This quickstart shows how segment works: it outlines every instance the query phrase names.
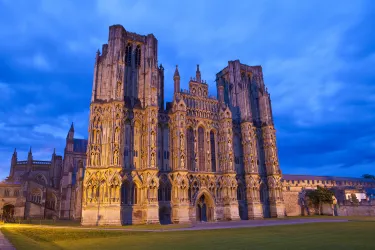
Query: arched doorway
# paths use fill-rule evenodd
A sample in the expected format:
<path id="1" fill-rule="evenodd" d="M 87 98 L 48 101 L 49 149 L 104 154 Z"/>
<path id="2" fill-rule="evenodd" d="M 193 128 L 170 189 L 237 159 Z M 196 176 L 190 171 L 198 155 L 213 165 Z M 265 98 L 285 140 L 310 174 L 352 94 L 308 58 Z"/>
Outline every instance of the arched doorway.
<path id="1" fill-rule="evenodd" d="M 14 219 L 14 215 L 15 209 L 14 205 L 8 204 L 3 207 L 3 220 L 6 222 L 12 222 L 16 221 Z"/>
<path id="2" fill-rule="evenodd" d="M 204 222 L 213 221 L 214 219 L 214 202 L 212 198 L 208 194 L 204 193 L 197 199 L 196 206 L 196 220 L 199 221 Z"/>

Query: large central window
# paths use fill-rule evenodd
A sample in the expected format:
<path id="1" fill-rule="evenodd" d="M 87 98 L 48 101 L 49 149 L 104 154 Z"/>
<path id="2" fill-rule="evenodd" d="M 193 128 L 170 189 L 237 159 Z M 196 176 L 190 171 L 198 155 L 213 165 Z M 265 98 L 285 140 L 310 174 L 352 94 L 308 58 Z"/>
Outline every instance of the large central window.
<path id="1" fill-rule="evenodd" d="M 211 131 L 210 134 L 210 138 L 211 154 L 211 170 L 212 172 L 216 172 L 216 148 L 215 139 L 215 135 L 213 131 Z"/>
<path id="2" fill-rule="evenodd" d="M 194 133 L 192 128 L 190 126 L 187 130 L 187 162 L 188 170 L 193 171 L 194 171 L 195 166 L 194 165 L 195 160 L 194 151 Z"/>
<path id="3" fill-rule="evenodd" d="M 201 127 L 199 127 L 198 130 L 198 145 L 199 163 L 199 171 L 206 171 L 205 164 L 205 158 L 204 141 L 204 129 Z"/>

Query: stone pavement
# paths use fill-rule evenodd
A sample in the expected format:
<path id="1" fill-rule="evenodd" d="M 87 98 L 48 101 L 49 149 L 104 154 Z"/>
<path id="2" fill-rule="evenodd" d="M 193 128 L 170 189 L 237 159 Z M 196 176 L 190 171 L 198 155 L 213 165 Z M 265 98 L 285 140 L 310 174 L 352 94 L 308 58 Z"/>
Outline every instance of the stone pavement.
<path id="1" fill-rule="evenodd" d="M 0 250 L 16 250 L 16 248 L 14 248 L 12 244 L 8 241 L 2 233 L 0 230 Z"/>

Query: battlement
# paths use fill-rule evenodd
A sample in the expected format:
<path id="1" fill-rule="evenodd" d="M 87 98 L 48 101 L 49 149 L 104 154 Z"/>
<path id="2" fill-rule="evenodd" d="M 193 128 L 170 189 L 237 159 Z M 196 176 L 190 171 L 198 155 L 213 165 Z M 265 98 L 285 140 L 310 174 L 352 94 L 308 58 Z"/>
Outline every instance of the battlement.
<path id="1" fill-rule="evenodd" d="M 50 161 L 34 160 L 32 161 L 32 165 L 51 165 L 52 162 Z M 17 164 L 15 165 L 27 165 L 28 163 L 28 161 L 26 160 L 22 161 L 17 161 Z M 61 159 L 61 156 L 60 157 Z"/>
<path id="2" fill-rule="evenodd" d="M 255 76 L 262 76 L 262 66 L 260 65 L 256 65 L 252 66 L 245 64 L 240 63 L 240 61 L 238 60 L 234 60 L 232 61 L 228 61 L 228 65 L 216 74 L 216 78 L 218 79 L 222 77 L 226 77 L 224 76 L 230 73 L 228 72 L 235 71 L 240 71 L 238 72 L 242 75 L 247 75 L 248 77 Z"/>
<path id="3" fill-rule="evenodd" d="M 133 32 L 126 31 L 126 29 L 121 25 L 117 24 L 109 27 L 109 35 L 108 40 L 109 42 L 113 40 L 119 39 L 129 41 L 129 40 L 135 42 L 146 43 L 146 42 L 148 38 L 155 39 L 155 36 L 152 34 L 143 35 Z"/>

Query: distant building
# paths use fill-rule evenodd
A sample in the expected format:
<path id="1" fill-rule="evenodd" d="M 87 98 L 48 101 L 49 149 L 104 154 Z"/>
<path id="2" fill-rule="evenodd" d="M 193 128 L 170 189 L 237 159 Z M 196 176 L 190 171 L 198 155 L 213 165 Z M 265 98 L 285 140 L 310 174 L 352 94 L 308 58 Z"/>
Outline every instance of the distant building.
<path id="1" fill-rule="evenodd" d="M 82 182 L 86 160 L 86 156 L 87 140 L 79 139 L 74 139 L 74 128 L 72 124 L 67 136 L 64 158 L 53 153 L 50 161 L 33 160 L 31 147 L 26 161 L 19 161 L 16 150 L 14 151 L 11 162 L 10 174 L 4 181 L 0 182 L 0 213 L 4 219 L 19 218 L 25 219 L 32 218 L 52 218 L 75 219 L 80 219 L 81 213 L 81 205 L 80 198 Z"/>
<path id="2" fill-rule="evenodd" d="M 82 225 L 158 223 L 182 223 L 192 221 L 206 221 L 252 219 L 298 214 L 300 195 L 304 188 L 314 188 L 318 185 L 370 188 L 375 187 L 375 181 L 367 182 L 360 180 L 342 179 L 339 184 L 336 177 L 323 177 L 282 175 L 279 164 L 270 96 L 264 82 L 261 66 L 248 66 L 237 60 L 228 62 L 227 66 L 216 74 L 217 98 L 208 96 L 208 85 L 202 78 L 198 64 L 194 78 L 189 79 L 189 90 L 181 90 L 180 77 L 177 65 L 173 77 L 174 90 L 173 99 L 164 106 L 164 67 L 158 64 L 158 42 L 154 35 L 141 35 L 126 31 L 120 24 L 109 27 L 109 43 L 102 46 L 102 53 L 97 52 L 95 61 L 90 112 L 88 141 L 74 138 L 73 125 L 68 133 L 64 157 L 53 155 L 50 162 L 32 161 L 31 150 L 28 161 L 18 162 L 16 152 L 12 159 L 10 178 L 0 184 L 1 205 L 4 214 L 19 217 L 56 217 L 66 219 L 81 219 Z"/>

